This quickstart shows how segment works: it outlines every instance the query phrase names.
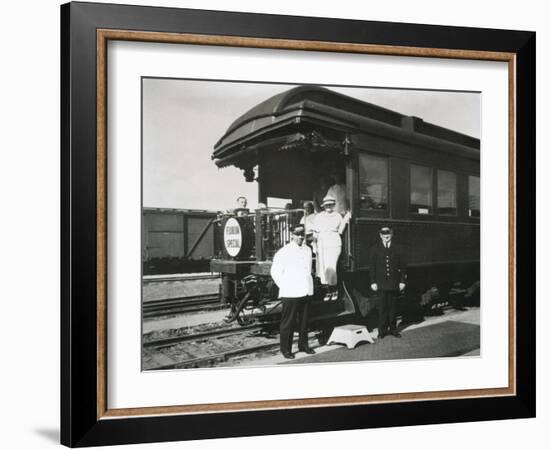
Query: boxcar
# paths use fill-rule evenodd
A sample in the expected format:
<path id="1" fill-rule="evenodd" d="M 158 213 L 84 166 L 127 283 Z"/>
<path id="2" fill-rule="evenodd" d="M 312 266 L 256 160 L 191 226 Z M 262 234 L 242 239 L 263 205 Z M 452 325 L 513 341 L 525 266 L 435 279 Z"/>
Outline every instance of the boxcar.
<path id="1" fill-rule="evenodd" d="M 210 260 L 215 256 L 215 241 L 217 237 L 218 227 L 213 225 L 218 213 L 212 211 L 181 209 L 143 208 L 142 227 L 142 262 L 144 275 L 196 272 L 204 272 L 209 271 Z"/>

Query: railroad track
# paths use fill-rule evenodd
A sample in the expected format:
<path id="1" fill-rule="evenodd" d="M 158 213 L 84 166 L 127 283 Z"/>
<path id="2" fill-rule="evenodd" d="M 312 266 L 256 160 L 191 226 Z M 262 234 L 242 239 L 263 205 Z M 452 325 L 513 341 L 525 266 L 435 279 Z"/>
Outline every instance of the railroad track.
<path id="1" fill-rule="evenodd" d="M 148 341 L 143 343 L 143 348 L 152 348 L 159 349 L 172 346 L 183 342 L 198 341 L 210 338 L 218 338 L 241 334 L 245 332 L 258 331 L 265 327 L 262 325 L 250 325 L 248 326 L 244 326 L 225 328 L 198 333 L 184 335 L 167 338 Z"/>
<path id="2" fill-rule="evenodd" d="M 174 297 L 170 298 L 146 301 L 143 302 L 143 318 L 148 318 L 174 314 L 195 312 L 209 310 L 226 308 L 227 306 L 220 303 L 218 292 L 184 297 Z"/>
<path id="3" fill-rule="evenodd" d="M 175 369 L 196 368 L 213 366 L 215 364 L 225 362 L 232 358 L 258 352 L 264 352 L 270 350 L 278 349 L 280 344 L 277 339 L 277 342 L 263 344 L 249 347 L 245 347 L 219 353 L 202 357 L 195 358 L 179 362 L 176 362 L 155 367 L 154 370 L 166 370 Z"/>
<path id="4" fill-rule="evenodd" d="M 226 362 L 236 357 L 248 355 L 255 353 L 264 353 L 271 350 L 278 350 L 280 345 L 278 333 L 272 337 L 268 336 L 263 336 L 262 338 L 269 341 L 241 347 L 228 349 L 220 349 L 215 353 L 208 355 L 194 357 L 180 361 L 176 361 L 155 366 L 150 370 L 163 370 L 193 368 L 209 367 Z M 192 343 L 209 339 L 221 339 L 242 334 L 243 335 L 251 333 L 265 329 L 266 324 L 252 325 L 242 327 L 213 330 L 205 332 L 162 339 L 147 342 L 142 345 L 154 351 L 188 342 Z M 293 342 L 297 344 L 297 337 Z"/>
<path id="5" fill-rule="evenodd" d="M 197 275 L 189 274 L 176 275 L 156 276 L 143 276 L 143 284 L 153 283 L 170 282 L 189 281 L 198 280 L 203 280 L 220 279 L 220 273 L 209 273 L 207 274 L 195 274 Z"/>

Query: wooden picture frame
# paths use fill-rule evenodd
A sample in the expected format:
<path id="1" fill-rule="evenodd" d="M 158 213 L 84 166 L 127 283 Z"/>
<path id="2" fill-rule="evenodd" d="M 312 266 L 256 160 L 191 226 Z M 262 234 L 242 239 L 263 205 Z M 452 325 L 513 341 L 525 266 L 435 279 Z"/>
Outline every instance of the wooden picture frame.
<path id="1" fill-rule="evenodd" d="M 61 7 L 61 143 L 61 202 L 62 206 L 61 255 L 61 442 L 69 447 L 322 431 L 423 424 L 535 417 L 535 257 L 531 249 L 535 247 L 535 33 L 531 32 L 254 14 L 87 3 L 69 3 Z M 509 387 L 482 390 L 379 395 L 373 396 L 312 398 L 162 407 L 115 410 L 107 406 L 106 320 L 107 228 L 106 224 L 107 136 L 106 98 L 107 44 L 109 40 L 191 44 L 331 52 L 468 59 L 507 62 L 509 71 L 509 190 L 508 194 L 509 218 Z"/>

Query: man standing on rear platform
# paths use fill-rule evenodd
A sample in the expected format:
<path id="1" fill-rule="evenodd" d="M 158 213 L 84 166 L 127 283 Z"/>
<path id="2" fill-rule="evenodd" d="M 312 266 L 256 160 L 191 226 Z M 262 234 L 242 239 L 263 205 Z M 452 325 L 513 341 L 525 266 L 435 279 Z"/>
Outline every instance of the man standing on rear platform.
<path id="1" fill-rule="evenodd" d="M 396 337 L 402 337 L 396 328 L 395 313 L 395 307 L 398 293 L 404 291 L 406 284 L 406 260 L 404 252 L 401 246 L 392 242 L 393 232 L 390 226 L 382 226 L 379 231 L 380 233 L 380 241 L 371 248 L 370 259 L 371 290 L 378 293 L 379 300 L 378 309 L 379 318 L 378 333 L 379 340 L 390 333 Z"/>
<path id="2" fill-rule="evenodd" d="M 308 320 L 310 299 L 313 294 L 313 281 L 311 273 L 312 265 L 312 251 L 307 245 L 303 245 L 305 234 L 304 226 L 299 225 L 292 230 L 291 241 L 275 253 L 271 269 L 271 275 L 279 290 L 279 297 L 282 302 L 282 315 L 280 325 L 280 351 L 286 359 L 294 359 L 292 348 L 295 324 L 299 322 L 299 333 L 298 350 L 310 354 L 316 353 L 309 347 L 308 338 Z"/>

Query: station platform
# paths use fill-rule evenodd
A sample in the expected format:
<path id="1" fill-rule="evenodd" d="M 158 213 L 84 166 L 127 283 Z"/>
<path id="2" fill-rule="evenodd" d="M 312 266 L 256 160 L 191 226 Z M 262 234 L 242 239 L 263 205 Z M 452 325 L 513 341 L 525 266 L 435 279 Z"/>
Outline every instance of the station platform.
<path id="1" fill-rule="evenodd" d="M 404 328 L 400 331 L 402 337 L 387 336 L 382 339 L 376 339 L 374 344 L 362 343 L 353 349 L 349 349 L 342 345 L 333 345 L 316 348 L 317 354 L 311 356 L 302 354 L 294 360 L 282 360 L 279 364 L 305 364 L 335 362 L 381 360 L 400 360 L 424 358 L 434 358 L 464 356 L 480 356 L 480 339 L 479 308 L 472 308 L 466 311 L 449 311 L 444 316 L 436 317 L 428 317 L 423 323 Z M 372 334 L 376 335 L 376 331 Z"/>

